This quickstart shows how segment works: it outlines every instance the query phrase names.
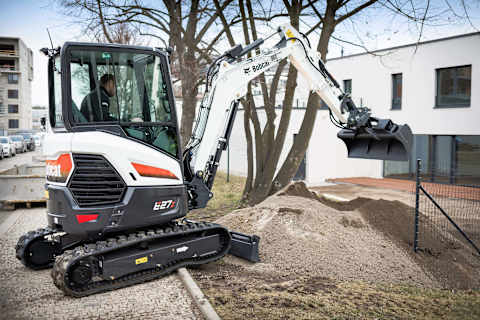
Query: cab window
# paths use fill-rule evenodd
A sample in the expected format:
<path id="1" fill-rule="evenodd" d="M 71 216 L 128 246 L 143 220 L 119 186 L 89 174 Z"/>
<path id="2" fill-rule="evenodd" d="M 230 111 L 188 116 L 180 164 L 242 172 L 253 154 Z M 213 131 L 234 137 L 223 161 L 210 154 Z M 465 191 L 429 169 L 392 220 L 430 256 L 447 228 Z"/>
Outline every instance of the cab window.
<path id="1" fill-rule="evenodd" d="M 60 57 L 59 56 L 50 59 L 48 65 L 49 87 L 49 120 L 51 128 L 64 128 L 64 123 L 62 111 L 62 102 L 61 79 L 61 70 Z"/>
<path id="2" fill-rule="evenodd" d="M 176 124 L 172 117 L 167 82 L 169 77 L 163 73 L 161 57 L 153 54 L 144 53 L 97 50 L 92 48 L 76 48 L 69 51 L 69 60 L 71 77 L 70 82 L 72 105 L 72 115 L 74 124 L 82 126 L 116 124 L 121 126 L 129 137 L 143 141 L 176 156 L 178 152 L 178 142 Z"/>

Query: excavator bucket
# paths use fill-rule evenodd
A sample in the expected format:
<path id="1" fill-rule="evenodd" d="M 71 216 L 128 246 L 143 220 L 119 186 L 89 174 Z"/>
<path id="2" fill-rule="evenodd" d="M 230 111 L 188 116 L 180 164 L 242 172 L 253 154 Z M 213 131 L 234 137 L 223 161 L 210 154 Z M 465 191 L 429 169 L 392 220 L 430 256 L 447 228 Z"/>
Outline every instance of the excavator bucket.
<path id="1" fill-rule="evenodd" d="M 375 126 L 353 130 L 347 129 L 342 129 L 337 135 L 346 145 L 349 158 L 359 158 L 385 160 L 408 161 L 413 140 L 412 131 L 408 125 L 397 125 L 388 119 L 374 119 L 377 123 Z"/>

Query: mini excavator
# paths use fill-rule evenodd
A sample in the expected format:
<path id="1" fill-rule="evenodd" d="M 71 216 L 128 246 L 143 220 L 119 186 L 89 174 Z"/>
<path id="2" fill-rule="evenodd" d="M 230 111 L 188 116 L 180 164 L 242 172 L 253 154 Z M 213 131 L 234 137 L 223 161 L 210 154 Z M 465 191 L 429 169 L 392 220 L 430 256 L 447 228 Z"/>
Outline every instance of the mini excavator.
<path id="1" fill-rule="evenodd" d="M 158 278 L 181 267 L 203 264 L 219 259 L 228 253 L 253 261 L 258 261 L 258 237 L 235 232 L 215 223 L 192 221 L 184 218 L 189 210 L 205 207 L 213 195 L 212 188 L 222 153 L 227 147 L 240 99 L 246 95 L 248 82 L 286 58 L 306 80 L 310 90 L 316 92 L 329 108 L 331 121 L 341 129 L 337 136 L 346 144 L 349 157 L 390 160 L 407 160 L 412 142 L 412 133 L 408 125 L 398 125 L 390 120 L 372 117 L 370 109 L 357 107 L 347 93 L 343 92 L 305 36 L 288 24 L 280 27 L 272 35 L 279 34 L 279 41 L 270 48 L 261 48 L 265 40 L 259 39 L 244 47 L 237 45 L 214 59 L 206 74 L 206 89 L 197 114 L 191 139 L 182 151 L 170 73 L 170 51 L 157 48 L 111 44 L 99 44 L 67 42 L 61 48 L 41 49 L 48 57 L 49 114 L 43 152 L 46 158 L 47 227 L 31 231 L 20 237 L 16 246 L 16 257 L 27 267 L 33 269 L 50 268 L 54 284 L 67 295 L 79 297 L 115 289 Z"/>

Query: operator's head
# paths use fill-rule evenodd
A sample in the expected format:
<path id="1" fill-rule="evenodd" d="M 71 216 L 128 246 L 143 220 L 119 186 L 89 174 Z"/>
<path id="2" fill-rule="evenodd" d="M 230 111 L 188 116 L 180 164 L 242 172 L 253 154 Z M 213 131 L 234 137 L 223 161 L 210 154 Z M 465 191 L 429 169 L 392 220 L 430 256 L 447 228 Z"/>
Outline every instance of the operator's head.
<path id="1" fill-rule="evenodd" d="M 100 83 L 102 87 L 106 90 L 109 96 L 112 97 L 114 96 L 116 92 L 115 79 L 114 75 L 110 74 L 104 74 L 100 79 Z"/>

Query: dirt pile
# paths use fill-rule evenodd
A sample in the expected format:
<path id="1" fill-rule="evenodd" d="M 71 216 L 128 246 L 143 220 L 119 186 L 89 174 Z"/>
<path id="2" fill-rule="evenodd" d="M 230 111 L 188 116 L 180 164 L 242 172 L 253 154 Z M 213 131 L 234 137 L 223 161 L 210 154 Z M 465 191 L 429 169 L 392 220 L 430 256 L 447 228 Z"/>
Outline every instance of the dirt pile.
<path id="1" fill-rule="evenodd" d="M 434 227 L 424 229 L 422 235 L 422 252 L 413 253 L 414 218 L 414 209 L 402 202 L 381 199 L 375 200 L 363 197 L 359 197 L 347 202 L 337 202 L 326 199 L 307 189 L 304 183 L 294 183 L 278 195 L 295 195 L 317 200 L 330 207 L 343 212 L 349 212 L 355 210 L 359 212 L 368 225 L 379 231 L 399 247 L 404 249 L 416 263 L 433 276 L 443 287 L 466 289 L 480 287 L 480 262 L 472 258 L 472 250 L 463 240 L 459 233 L 455 232 L 448 238 L 442 233 L 436 233 Z M 426 224 L 429 220 L 423 213 L 419 218 L 422 225 Z"/>
<path id="2" fill-rule="evenodd" d="M 262 262 L 254 265 L 244 263 L 244 267 L 251 271 L 275 274 L 279 276 L 307 274 L 311 276 L 320 276 L 343 280 L 363 280 L 373 282 L 400 282 L 428 286 L 438 286 L 437 282 L 417 264 L 410 257 L 403 249 L 370 226 L 370 217 L 357 211 L 340 211 L 326 205 L 323 200 L 311 192 L 301 183 L 296 183 L 252 208 L 241 209 L 221 218 L 218 222 L 232 229 L 248 233 L 255 233 L 261 237 L 260 248 L 260 255 Z M 366 198 L 349 204 L 353 206 L 362 203 L 366 205 L 370 202 Z M 231 258 L 225 262 L 241 263 L 238 259 Z"/>

